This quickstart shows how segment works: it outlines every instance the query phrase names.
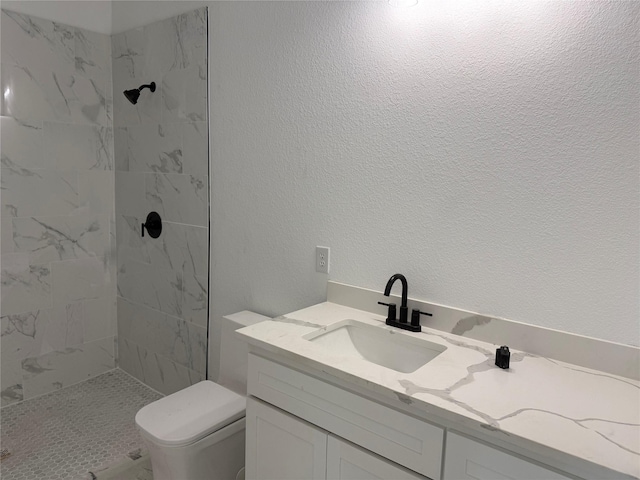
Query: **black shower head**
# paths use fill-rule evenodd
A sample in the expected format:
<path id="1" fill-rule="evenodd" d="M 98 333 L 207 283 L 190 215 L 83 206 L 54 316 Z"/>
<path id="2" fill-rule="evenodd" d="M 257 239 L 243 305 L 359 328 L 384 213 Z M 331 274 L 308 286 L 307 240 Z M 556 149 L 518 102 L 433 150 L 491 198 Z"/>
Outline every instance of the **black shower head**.
<path id="1" fill-rule="evenodd" d="M 139 89 L 134 89 L 130 90 L 125 90 L 124 93 L 125 97 L 133 104 L 135 105 L 136 104 L 139 97 L 140 93 Z"/>
<path id="2" fill-rule="evenodd" d="M 126 98 L 133 104 L 137 104 L 138 99 L 140 95 L 141 90 L 145 88 L 150 88 L 151 92 L 155 92 L 156 88 L 155 82 L 151 82 L 151 83 L 147 85 L 143 85 L 137 89 L 126 90 L 123 92 Z"/>

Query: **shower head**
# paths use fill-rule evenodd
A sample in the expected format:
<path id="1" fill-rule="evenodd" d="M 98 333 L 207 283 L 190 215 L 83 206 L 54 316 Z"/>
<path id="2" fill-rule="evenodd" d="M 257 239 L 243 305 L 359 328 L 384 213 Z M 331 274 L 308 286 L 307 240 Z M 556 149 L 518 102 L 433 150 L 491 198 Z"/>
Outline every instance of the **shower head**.
<path id="1" fill-rule="evenodd" d="M 155 92 L 156 88 L 155 82 L 151 82 L 151 83 L 147 85 L 143 85 L 136 89 L 126 90 L 123 92 L 125 96 L 133 105 L 137 104 L 138 99 L 140 95 L 141 90 L 145 88 L 150 88 L 151 92 Z"/>

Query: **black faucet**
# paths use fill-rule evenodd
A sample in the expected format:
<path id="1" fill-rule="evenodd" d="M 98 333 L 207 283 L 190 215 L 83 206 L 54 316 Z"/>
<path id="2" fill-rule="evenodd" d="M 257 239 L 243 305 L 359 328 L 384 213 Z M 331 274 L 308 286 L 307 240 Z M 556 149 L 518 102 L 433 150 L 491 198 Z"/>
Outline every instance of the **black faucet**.
<path id="1" fill-rule="evenodd" d="M 385 296 L 390 297 L 391 289 L 396 280 L 400 280 L 402 284 L 402 301 L 400 309 L 400 317 L 398 321 L 396 318 L 396 303 L 388 303 L 378 302 L 378 304 L 384 305 L 389 307 L 386 323 L 388 325 L 415 332 L 421 332 L 421 326 L 418 318 L 420 314 L 431 316 L 433 314 L 422 312 L 417 309 L 412 310 L 411 323 L 407 323 L 408 313 L 407 301 L 408 293 L 408 284 L 404 275 L 397 273 L 390 277 L 386 285 L 384 293 Z"/>
<path id="2" fill-rule="evenodd" d="M 388 281 L 385 288 L 384 295 L 388 297 L 390 296 L 391 289 L 396 280 L 400 280 L 402 284 L 402 301 L 400 309 L 400 316 L 399 321 L 406 324 L 408 315 L 407 299 L 408 293 L 408 284 L 406 279 L 404 275 L 398 273 L 393 275 Z"/>

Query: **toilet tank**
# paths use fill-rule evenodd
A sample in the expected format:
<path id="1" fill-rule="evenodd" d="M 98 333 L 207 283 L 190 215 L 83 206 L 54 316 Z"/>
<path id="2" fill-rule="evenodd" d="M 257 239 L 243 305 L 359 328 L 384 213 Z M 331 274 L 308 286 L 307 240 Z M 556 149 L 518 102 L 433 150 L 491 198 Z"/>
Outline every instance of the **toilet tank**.
<path id="1" fill-rule="evenodd" d="M 220 327 L 221 335 L 220 360 L 220 371 L 218 380 L 218 384 L 222 385 L 239 394 L 246 395 L 247 383 L 248 355 L 248 344 L 235 334 L 235 330 L 267 320 L 271 320 L 270 318 L 250 311 L 243 311 L 229 315 L 223 317 Z"/>

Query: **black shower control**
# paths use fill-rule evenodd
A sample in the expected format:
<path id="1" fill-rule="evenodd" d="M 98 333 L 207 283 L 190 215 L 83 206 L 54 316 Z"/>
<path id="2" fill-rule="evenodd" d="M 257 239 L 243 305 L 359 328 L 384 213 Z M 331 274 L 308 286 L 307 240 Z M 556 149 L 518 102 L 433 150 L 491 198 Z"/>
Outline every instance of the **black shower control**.
<path id="1" fill-rule="evenodd" d="M 141 233 L 143 238 L 145 234 L 145 227 L 150 237 L 154 238 L 158 238 L 162 231 L 162 223 L 160 215 L 156 212 L 150 212 L 147 217 L 146 222 L 142 224 Z"/>
<path id="2" fill-rule="evenodd" d="M 495 365 L 500 368 L 505 369 L 509 368 L 510 352 L 508 346 L 500 346 L 496 351 L 496 356 Z"/>

